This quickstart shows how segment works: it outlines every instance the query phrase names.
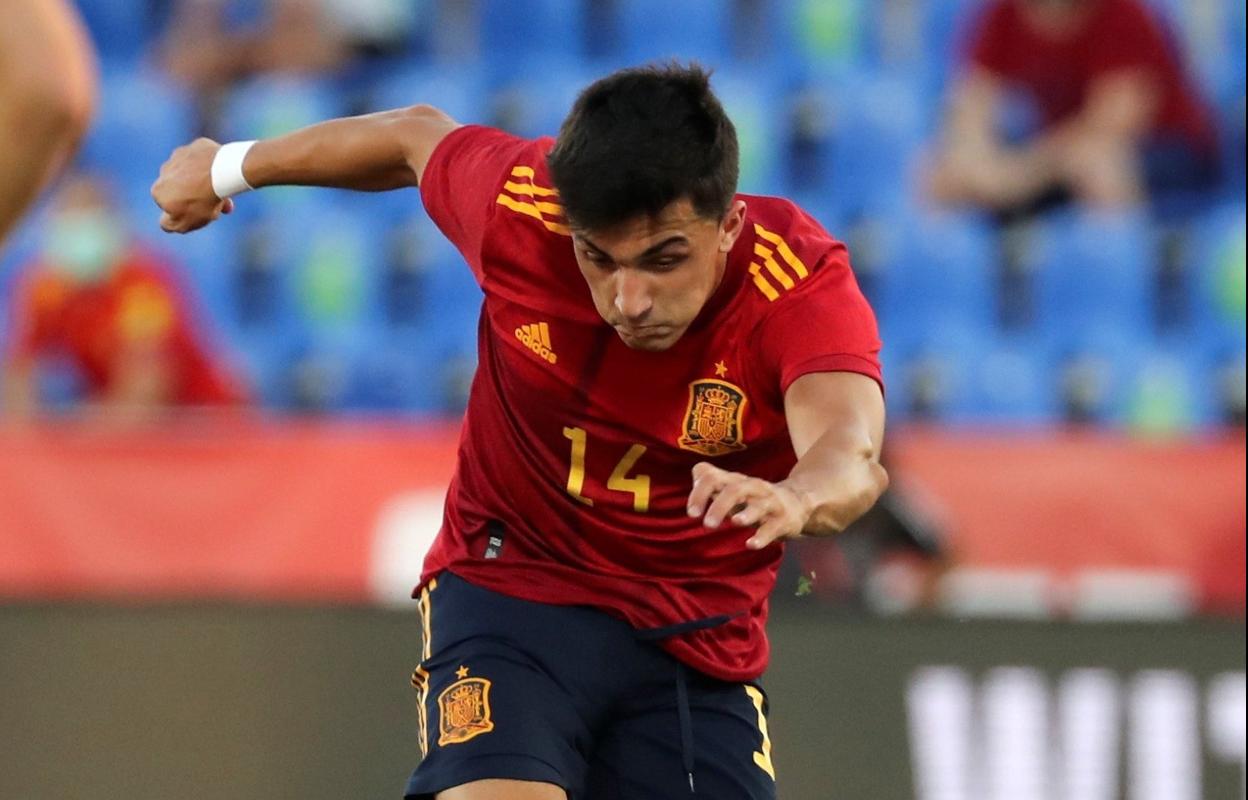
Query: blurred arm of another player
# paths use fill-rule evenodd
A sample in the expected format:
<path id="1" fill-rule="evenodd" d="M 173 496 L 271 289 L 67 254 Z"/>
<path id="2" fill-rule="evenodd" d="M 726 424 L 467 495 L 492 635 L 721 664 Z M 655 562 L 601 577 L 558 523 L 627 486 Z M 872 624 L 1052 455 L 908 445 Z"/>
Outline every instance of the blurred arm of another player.
<path id="1" fill-rule="evenodd" d="M 4 3 L 0 18 L 0 205 L 0 243 L 40 191 L 69 160 L 89 126 L 96 100 L 97 78 L 93 52 L 85 30 L 71 5 L 63 0 L 24 0 Z"/>
<path id="2" fill-rule="evenodd" d="M 167 232 L 186 233 L 205 226 L 233 208 L 232 195 L 255 188 L 277 185 L 317 186 L 365 191 L 383 191 L 417 186 L 429 158 L 440 140 L 460 125 L 435 107 L 418 106 L 322 122 L 270 140 L 223 145 L 204 137 L 175 150 L 163 166 L 152 188 L 152 197 L 163 212 L 159 225 Z"/>
<path id="3" fill-rule="evenodd" d="M 786 418 L 798 462 L 785 480 L 774 483 L 719 468 L 707 462 L 700 462 L 693 469 L 694 482 L 687 507 L 691 517 L 703 516 L 704 525 L 714 529 L 726 521 L 738 526 L 758 528 L 746 543 L 750 549 L 759 549 L 775 541 L 805 535 L 826 535 L 842 531 L 871 507 L 888 486 L 888 475 L 879 462 L 883 439 L 885 415 L 883 397 L 879 385 L 869 377 L 852 372 L 819 372 L 806 374 L 793 382 L 785 394 Z"/>

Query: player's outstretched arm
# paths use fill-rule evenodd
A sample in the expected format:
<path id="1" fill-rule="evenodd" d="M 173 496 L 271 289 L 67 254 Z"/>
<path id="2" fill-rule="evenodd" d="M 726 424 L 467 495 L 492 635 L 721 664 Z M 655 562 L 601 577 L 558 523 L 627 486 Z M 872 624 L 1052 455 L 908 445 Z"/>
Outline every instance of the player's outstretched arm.
<path id="1" fill-rule="evenodd" d="M 64 0 L 26 0 L 5 3 L 0 14 L 0 242 L 43 188 L 69 160 L 90 123 L 96 99 L 97 79 L 93 52 L 84 29 L 72 5 Z"/>
<path id="2" fill-rule="evenodd" d="M 738 526 L 758 526 L 746 545 L 757 550 L 775 541 L 802 535 L 824 535 L 841 531 L 866 512 L 887 488 L 889 476 L 879 462 L 884 430 L 884 403 L 879 385 L 867 376 L 845 372 L 808 373 L 794 381 L 785 394 L 786 420 L 798 462 L 787 479 L 774 483 L 728 471 L 703 461 L 694 467 L 694 482 L 688 505 L 689 515 L 703 518 L 705 526 L 714 528 L 726 521 Z"/>
<path id="3" fill-rule="evenodd" d="M 237 143 L 225 146 L 204 137 L 175 150 L 163 165 L 151 193 L 162 212 L 161 227 L 168 232 L 184 233 L 199 229 L 232 209 L 231 195 L 252 188 L 279 185 L 316 186 L 378 192 L 417 185 L 436 144 L 459 125 L 450 117 L 430 105 L 413 107 L 327 121 L 279 137 L 250 144 Z"/>

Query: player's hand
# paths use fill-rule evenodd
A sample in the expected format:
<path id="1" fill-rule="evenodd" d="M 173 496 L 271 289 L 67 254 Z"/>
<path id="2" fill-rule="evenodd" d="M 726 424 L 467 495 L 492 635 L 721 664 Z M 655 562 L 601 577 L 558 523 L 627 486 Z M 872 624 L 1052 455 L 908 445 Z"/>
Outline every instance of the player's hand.
<path id="1" fill-rule="evenodd" d="M 719 468 L 707 462 L 700 462 L 693 467 L 693 486 L 686 506 L 690 517 L 702 517 L 705 527 L 716 528 L 727 521 L 736 526 L 758 528 L 745 544 L 749 549 L 760 549 L 778 540 L 794 538 L 800 535 L 812 512 L 809 501 L 783 482 L 774 483 Z"/>
<path id="2" fill-rule="evenodd" d="M 187 233 L 201 228 L 233 210 L 234 205 L 232 199 L 219 199 L 213 190 L 211 172 L 214 157 L 222 145 L 210 139 L 200 138 L 187 145 L 177 148 L 162 166 L 158 178 L 152 186 L 151 195 L 162 211 L 160 226 L 164 231 L 174 233 Z"/>

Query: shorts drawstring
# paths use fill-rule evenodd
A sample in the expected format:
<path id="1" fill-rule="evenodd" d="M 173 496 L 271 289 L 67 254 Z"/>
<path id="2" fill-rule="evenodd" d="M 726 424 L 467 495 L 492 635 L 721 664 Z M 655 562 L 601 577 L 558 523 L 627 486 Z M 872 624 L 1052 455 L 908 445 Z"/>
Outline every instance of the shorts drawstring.
<path id="1" fill-rule="evenodd" d="M 691 794 L 696 794 L 694 775 L 694 758 L 692 721 L 688 698 L 688 691 L 684 664 L 678 661 L 676 672 L 676 690 L 683 765 L 685 769 Z"/>
<path id="2" fill-rule="evenodd" d="M 694 774 L 695 758 L 694 736 L 691 711 L 689 703 L 686 666 L 677 659 L 676 666 L 676 694 L 682 763 L 686 773 L 691 796 L 696 794 Z M 635 635 L 639 641 L 655 641 L 720 626 L 742 614 L 733 615 L 721 615 L 655 628 L 636 630 Z"/>

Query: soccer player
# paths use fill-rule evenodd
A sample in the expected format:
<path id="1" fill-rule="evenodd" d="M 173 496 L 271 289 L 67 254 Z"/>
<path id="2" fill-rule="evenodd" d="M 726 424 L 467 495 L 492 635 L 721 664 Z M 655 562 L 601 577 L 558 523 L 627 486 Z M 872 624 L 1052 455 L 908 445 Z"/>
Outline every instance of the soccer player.
<path id="1" fill-rule="evenodd" d="M 78 14 L 65 0 L 22 0 L 6 3 L 0 17 L 0 188 L 0 244 L 46 183 L 68 162 L 90 122 L 95 101 L 96 71 L 93 52 Z"/>
<path id="2" fill-rule="evenodd" d="M 479 337 L 480 356 L 442 526 L 417 591 L 424 629 L 424 658 L 415 671 L 423 759 L 407 786 L 407 797 L 449 800 L 662 800 L 697 796 L 727 800 L 775 798 L 774 774 L 760 678 L 769 657 L 764 625 L 784 539 L 838 532 L 870 507 L 888 482 L 878 460 L 884 424 L 876 325 L 851 272 L 845 248 L 790 201 L 737 194 L 738 148 L 735 131 L 700 68 L 669 66 L 624 70 L 596 82 L 581 94 L 556 139 L 528 141 L 491 128 L 460 125 L 435 109 L 422 106 L 324 123 L 255 145 L 199 140 L 174 152 L 153 188 L 166 231 L 187 232 L 214 221 L 241 188 L 304 183 L 375 191 L 418 185 L 429 214 L 461 252 L 485 292 Z"/>

